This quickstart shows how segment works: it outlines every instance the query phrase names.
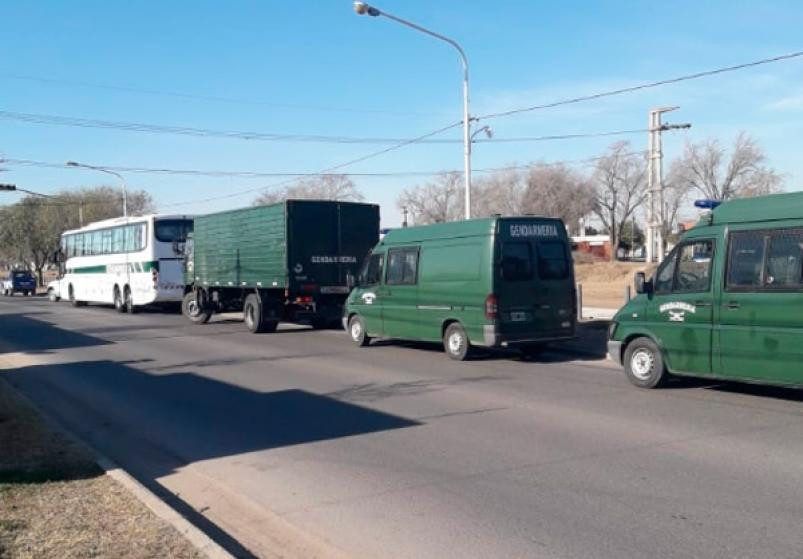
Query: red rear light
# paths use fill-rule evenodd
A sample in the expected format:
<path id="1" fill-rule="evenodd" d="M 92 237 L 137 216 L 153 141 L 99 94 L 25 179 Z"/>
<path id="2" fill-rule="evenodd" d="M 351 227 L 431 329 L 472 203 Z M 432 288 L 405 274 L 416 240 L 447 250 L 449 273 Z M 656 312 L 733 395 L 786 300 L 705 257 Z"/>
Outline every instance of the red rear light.
<path id="1" fill-rule="evenodd" d="M 486 318 L 494 320 L 498 318 L 498 302 L 497 298 L 495 294 L 490 294 L 486 297 L 485 304 L 485 314 Z"/>

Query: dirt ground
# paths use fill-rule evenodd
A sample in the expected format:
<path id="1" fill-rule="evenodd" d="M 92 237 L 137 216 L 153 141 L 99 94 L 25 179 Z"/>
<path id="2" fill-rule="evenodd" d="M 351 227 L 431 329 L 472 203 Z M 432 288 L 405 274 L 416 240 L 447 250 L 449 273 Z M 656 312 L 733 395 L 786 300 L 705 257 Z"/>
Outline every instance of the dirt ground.
<path id="1" fill-rule="evenodd" d="M 164 558 L 199 558 L 203 556 L 176 531 L 153 514 L 124 488 L 101 471 L 86 452 L 53 431 L 0 379 L 0 559 L 59 558 L 123 558 L 127 559 Z"/>
<path id="2" fill-rule="evenodd" d="M 588 307 L 617 308 L 621 307 L 625 301 L 625 287 L 630 285 L 632 296 L 636 296 L 633 287 L 634 274 L 638 271 L 647 271 L 649 276 L 655 265 L 648 265 L 643 262 L 596 262 L 592 263 L 576 262 L 575 267 L 576 282 L 582 284 L 583 296 L 583 304 Z"/>

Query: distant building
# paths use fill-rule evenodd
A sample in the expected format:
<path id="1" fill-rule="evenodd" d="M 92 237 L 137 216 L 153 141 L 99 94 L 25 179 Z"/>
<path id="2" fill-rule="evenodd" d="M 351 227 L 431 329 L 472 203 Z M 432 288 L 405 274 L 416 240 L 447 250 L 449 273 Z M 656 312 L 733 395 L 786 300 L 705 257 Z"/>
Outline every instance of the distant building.
<path id="1" fill-rule="evenodd" d="M 610 236 L 602 233 L 597 235 L 580 235 L 571 237 L 573 247 L 579 252 L 589 254 L 601 260 L 610 260 L 612 250 Z"/>

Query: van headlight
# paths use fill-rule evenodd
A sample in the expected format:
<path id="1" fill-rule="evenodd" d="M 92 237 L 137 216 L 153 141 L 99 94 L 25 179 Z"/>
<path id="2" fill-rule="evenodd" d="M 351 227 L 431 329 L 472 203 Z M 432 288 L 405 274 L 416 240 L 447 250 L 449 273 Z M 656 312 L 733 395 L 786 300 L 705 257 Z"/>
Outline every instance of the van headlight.
<path id="1" fill-rule="evenodd" d="M 618 322 L 612 320 L 608 328 L 608 338 L 609 340 L 613 339 L 615 333 L 618 326 Z"/>

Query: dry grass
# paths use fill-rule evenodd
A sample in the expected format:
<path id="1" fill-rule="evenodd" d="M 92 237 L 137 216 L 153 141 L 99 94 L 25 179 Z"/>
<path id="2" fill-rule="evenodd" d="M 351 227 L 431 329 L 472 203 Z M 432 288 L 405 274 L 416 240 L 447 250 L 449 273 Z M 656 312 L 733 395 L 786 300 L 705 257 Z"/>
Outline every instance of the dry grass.
<path id="1" fill-rule="evenodd" d="M 633 286 L 633 275 L 639 271 L 645 271 L 649 277 L 655 265 L 648 265 L 642 262 L 605 262 L 585 263 L 575 262 L 575 280 L 583 285 L 583 304 L 590 307 L 619 308 L 624 302 L 625 286 Z"/>
<path id="2" fill-rule="evenodd" d="M 49 429 L 29 406 L 16 397 L 5 382 L 0 380 L 0 505 L 0 559 L 53 558 L 191 558 L 202 557 L 178 532 L 155 516 L 125 489 L 103 473 L 83 450 Z"/>

